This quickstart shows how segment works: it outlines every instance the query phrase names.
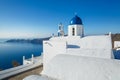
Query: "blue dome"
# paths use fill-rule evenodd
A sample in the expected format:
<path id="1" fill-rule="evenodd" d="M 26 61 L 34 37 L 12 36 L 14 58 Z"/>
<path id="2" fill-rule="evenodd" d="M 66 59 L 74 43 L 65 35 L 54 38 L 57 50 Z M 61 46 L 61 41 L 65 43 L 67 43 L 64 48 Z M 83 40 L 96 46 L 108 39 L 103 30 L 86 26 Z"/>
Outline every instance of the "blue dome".
<path id="1" fill-rule="evenodd" d="M 82 25 L 82 21 L 77 15 L 70 20 L 70 25 L 72 25 L 77 24 Z"/>

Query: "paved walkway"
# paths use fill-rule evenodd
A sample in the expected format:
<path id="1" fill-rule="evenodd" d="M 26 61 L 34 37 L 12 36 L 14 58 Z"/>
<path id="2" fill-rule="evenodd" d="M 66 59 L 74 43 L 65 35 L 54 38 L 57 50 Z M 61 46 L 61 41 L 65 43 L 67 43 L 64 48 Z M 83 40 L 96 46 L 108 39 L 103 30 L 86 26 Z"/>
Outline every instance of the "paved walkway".
<path id="1" fill-rule="evenodd" d="M 3 80 L 21 80 L 27 76 L 35 74 L 33 75 L 40 75 L 40 73 L 43 69 L 43 66 L 39 66 L 39 67 L 26 71 L 16 75 L 10 77 Z"/>

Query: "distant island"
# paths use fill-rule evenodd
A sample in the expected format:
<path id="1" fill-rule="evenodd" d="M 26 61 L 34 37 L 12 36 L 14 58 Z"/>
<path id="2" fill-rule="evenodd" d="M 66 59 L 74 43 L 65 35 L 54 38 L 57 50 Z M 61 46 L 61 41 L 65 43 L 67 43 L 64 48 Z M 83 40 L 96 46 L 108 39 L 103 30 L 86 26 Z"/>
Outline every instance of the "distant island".
<path id="1" fill-rule="evenodd" d="M 6 41 L 6 42 L 13 43 L 17 42 L 18 44 L 18 42 L 21 43 L 29 43 L 38 44 L 42 44 L 43 40 L 49 40 L 51 38 L 49 37 L 45 38 L 41 38 L 31 39 L 11 39 Z M 114 41 L 120 41 L 120 33 L 115 33 L 117 34 L 111 34 L 112 42 L 112 47 L 114 47 Z M 104 34 L 107 35 L 109 34 Z"/>
<path id="2" fill-rule="evenodd" d="M 49 40 L 51 38 L 49 37 L 45 38 L 41 38 L 31 39 L 11 39 L 4 42 L 11 43 L 27 43 L 38 44 L 42 44 L 43 42 L 43 40 Z"/>

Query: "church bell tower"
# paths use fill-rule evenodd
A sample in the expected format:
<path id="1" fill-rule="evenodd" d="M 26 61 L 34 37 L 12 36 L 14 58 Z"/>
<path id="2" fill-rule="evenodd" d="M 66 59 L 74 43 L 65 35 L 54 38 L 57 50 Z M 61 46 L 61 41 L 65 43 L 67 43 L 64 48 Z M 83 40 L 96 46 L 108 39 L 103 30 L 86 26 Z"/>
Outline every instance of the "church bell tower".
<path id="1" fill-rule="evenodd" d="M 83 37 L 84 35 L 84 31 L 82 21 L 76 14 L 75 17 L 73 17 L 70 21 L 70 23 L 68 27 L 68 36 L 78 36 Z"/>
<path id="2" fill-rule="evenodd" d="M 58 26 L 58 36 L 64 36 L 64 27 L 61 22 Z"/>

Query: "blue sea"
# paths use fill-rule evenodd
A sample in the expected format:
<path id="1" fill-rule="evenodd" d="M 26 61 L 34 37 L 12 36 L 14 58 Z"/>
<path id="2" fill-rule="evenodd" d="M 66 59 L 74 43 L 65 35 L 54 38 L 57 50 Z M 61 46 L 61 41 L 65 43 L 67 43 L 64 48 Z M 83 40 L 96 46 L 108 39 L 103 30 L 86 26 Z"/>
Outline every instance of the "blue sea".
<path id="1" fill-rule="evenodd" d="M 42 45 L 38 44 L 24 43 L 7 43 L 3 42 L 6 40 L 0 40 L 0 69 L 5 70 L 5 69 L 12 68 L 13 67 L 12 62 L 15 61 L 17 61 L 21 66 L 23 63 L 23 57 L 24 55 L 26 59 L 31 58 L 32 53 L 34 56 L 40 56 L 43 49 Z"/>

